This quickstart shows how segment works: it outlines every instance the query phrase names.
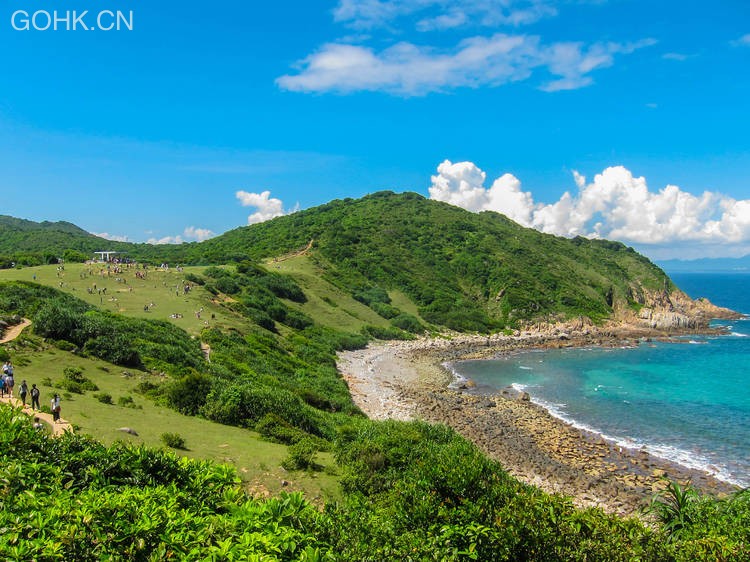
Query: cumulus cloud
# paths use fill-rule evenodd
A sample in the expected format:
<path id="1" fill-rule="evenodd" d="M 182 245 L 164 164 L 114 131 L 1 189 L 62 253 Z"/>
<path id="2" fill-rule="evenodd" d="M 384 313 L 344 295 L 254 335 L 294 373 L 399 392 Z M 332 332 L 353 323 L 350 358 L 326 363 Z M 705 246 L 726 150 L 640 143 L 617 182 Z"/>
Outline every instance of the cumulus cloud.
<path id="1" fill-rule="evenodd" d="M 577 193 L 565 192 L 558 201 L 550 204 L 535 203 L 532 193 L 521 189 L 521 182 L 509 173 L 501 176 L 488 188 L 483 187 L 487 175 L 472 162 L 451 163 L 447 160 L 438 166 L 438 174 L 432 177 L 432 185 L 429 189 L 430 197 L 474 211 L 492 210 L 502 213 L 521 224 L 547 233 L 571 237 L 579 235 L 595 238 L 605 238 L 646 245 L 677 244 L 687 242 L 709 245 L 724 244 L 740 245 L 750 243 L 750 200 L 737 200 L 715 192 L 705 191 L 698 196 L 670 184 L 658 191 L 651 191 L 644 177 L 636 177 L 623 166 L 608 167 L 591 182 L 575 171 L 574 180 L 578 188 Z"/>
<path id="2" fill-rule="evenodd" d="M 510 82 L 528 79 L 537 68 L 554 77 L 541 85 L 541 90 L 550 91 L 577 89 L 593 83 L 591 72 L 613 65 L 615 55 L 628 54 L 655 43 L 650 39 L 624 44 L 611 42 L 594 44 L 589 46 L 575 42 L 560 42 L 544 45 L 538 36 L 497 34 L 487 37 L 477 36 L 464 39 L 453 49 L 445 51 L 406 42 L 400 42 L 379 52 L 364 46 L 336 43 L 325 44 L 320 50 L 301 61 L 299 74 L 279 77 L 276 82 L 282 88 L 294 91 L 320 92 L 333 91 L 344 93 L 367 90 L 380 91 L 407 96 L 423 95 L 433 91 L 445 91 L 460 87 L 498 86 Z"/>
<path id="3" fill-rule="evenodd" d="M 175 236 L 167 236 L 160 238 L 152 237 L 147 240 L 146 243 L 154 245 L 167 244 L 181 244 L 185 242 L 180 234 Z"/>
<path id="4" fill-rule="evenodd" d="M 107 232 L 103 232 L 101 233 L 91 233 L 95 236 L 106 239 L 111 241 L 124 242 L 131 242 L 127 235 L 119 235 L 111 234 Z"/>
<path id="5" fill-rule="evenodd" d="M 263 222 L 296 211 L 298 207 L 288 211 L 283 210 L 283 202 L 279 199 L 270 197 L 270 191 L 267 190 L 260 193 L 241 191 L 236 192 L 236 197 L 240 202 L 242 206 L 250 207 L 254 207 L 258 210 L 248 216 L 248 224 L 253 224 Z"/>
<path id="6" fill-rule="evenodd" d="M 183 234 L 188 238 L 193 239 L 200 242 L 206 240 L 215 236 L 216 234 L 212 231 L 208 229 L 201 228 L 197 228 L 193 226 L 188 226 L 190 227 L 186 227 Z"/>
<path id="7" fill-rule="evenodd" d="M 147 240 L 147 243 L 152 244 L 180 244 L 191 241 L 196 241 L 200 242 L 206 240 L 215 236 L 216 234 L 209 229 L 197 228 L 193 226 L 186 227 L 181 235 L 169 236 L 162 237 L 160 238 L 152 237 Z"/>

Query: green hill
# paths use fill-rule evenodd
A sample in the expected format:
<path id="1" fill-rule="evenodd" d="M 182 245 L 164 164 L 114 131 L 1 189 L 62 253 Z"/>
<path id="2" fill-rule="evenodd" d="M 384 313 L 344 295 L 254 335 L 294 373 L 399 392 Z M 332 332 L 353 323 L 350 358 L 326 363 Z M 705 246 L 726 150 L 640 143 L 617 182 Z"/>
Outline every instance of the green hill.
<path id="1" fill-rule="evenodd" d="M 665 273 L 646 259 L 621 243 L 580 238 L 567 239 L 524 228 L 497 213 L 487 212 L 477 214 L 412 193 L 396 194 L 384 191 L 356 200 L 341 200 L 252 226 L 236 229 L 200 245 L 203 254 L 226 257 L 243 253 L 255 259 L 279 256 L 305 248 L 312 241 L 309 254 L 325 279 L 365 303 L 386 310 L 380 305 L 390 305 L 387 293 L 397 289 L 415 303 L 423 320 L 455 329 L 484 331 L 515 325 L 519 320 L 568 318 L 582 314 L 598 321 L 609 316 L 616 307 L 636 307 L 643 303 L 643 291 L 657 291 L 673 288 Z"/>
<path id="2" fill-rule="evenodd" d="M 106 244 L 136 260 L 206 265 L 289 257 L 297 252 L 308 256 L 319 277 L 401 327 L 417 331 L 425 323 L 465 331 L 487 331 L 516 326 L 520 321 L 543 319 L 554 320 L 585 315 L 597 322 L 610 316 L 616 308 L 639 308 L 646 300 L 645 294 L 674 289 L 666 274 L 647 259 L 621 243 L 581 238 L 565 239 L 522 227 L 503 216 L 492 212 L 474 213 L 412 193 L 379 192 L 357 200 L 343 199 L 256 225 L 239 228 L 202 243 L 156 246 L 145 244 L 112 243 L 61 227 L 27 225 L 14 229 L 10 238 L 19 238 L 15 248 L 61 253 L 69 249 L 90 253 Z M 411 314 L 390 302 L 395 290 L 416 307 Z M 13 246 L 5 233 L 0 253 Z M 284 265 L 285 271 L 293 277 L 304 274 Z"/>

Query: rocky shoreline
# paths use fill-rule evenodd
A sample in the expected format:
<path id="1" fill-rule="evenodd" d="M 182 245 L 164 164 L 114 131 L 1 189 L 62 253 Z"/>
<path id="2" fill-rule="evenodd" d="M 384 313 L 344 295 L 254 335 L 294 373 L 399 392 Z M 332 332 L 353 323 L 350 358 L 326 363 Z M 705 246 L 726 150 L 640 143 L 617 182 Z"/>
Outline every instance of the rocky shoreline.
<path id="1" fill-rule="evenodd" d="M 367 349 L 340 353 L 338 366 L 349 386 L 355 402 L 372 419 L 418 419 L 450 426 L 499 462 L 518 479 L 547 491 L 571 496 L 578 506 L 596 506 L 621 515 L 636 515 L 669 480 L 691 484 L 704 492 L 720 496 L 735 491 L 735 487 L 701 471 L 690 469 L 650 454 L 644 450 L 622 448 L 592 433 L 580 430 L 558 419 L 523 395 L 507 390 L 491 396 L 474 393 L 471 381 L 456 382 L 443 363 L 461 359 L 488 358 L 527 349 L 544 349 L 579 346 L 633 346 L 648 338 L 669 339 L 672 334 L 647 328 L 624 325 L 595 328 L 585 322 L 561 325 L 540 326 L 510 335 L 476 336 L 457 335 L 453 337 L 370 345 Z"/>

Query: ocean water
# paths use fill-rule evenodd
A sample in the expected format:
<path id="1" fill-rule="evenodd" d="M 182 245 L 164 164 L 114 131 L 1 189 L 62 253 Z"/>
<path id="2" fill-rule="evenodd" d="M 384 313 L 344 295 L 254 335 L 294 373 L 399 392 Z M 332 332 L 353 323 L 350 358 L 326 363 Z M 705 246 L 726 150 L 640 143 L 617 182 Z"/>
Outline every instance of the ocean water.
<path id="1" fill-rule="evenodd" d="M 480 391 L 493 392 L 509 386 L 529 392 L 533 401 L 549 409 L 551 413 L 578 427 L 596 432 L 623 446 L 634 448 L 644 447 L 652 453 L 687 466 L 707 471 L 721 479 L 746 487 L 750 486 L 750 319 L 720 323 L 728 327 L 729 334 L 724 336 L 691 336 L 680 338 L 680 343 L 645 342 L 634 348 L 620 349 L 592 348 L 520 352 L 501 359 L 456 362 L 453 366 L 457 373 L 476 382 Z M 705 296 L 715 303 L 750 315 L 750 274 L 680 274 L 671 277 L 691 297 Z"/>

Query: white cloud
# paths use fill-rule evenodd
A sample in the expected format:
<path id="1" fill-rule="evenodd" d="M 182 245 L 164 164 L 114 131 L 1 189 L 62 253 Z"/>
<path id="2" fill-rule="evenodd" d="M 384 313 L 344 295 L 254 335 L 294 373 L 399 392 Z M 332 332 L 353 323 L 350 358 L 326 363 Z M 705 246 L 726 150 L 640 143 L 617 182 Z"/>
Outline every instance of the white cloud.
<path id="1" fill-rule="evenodd" d="M 193 226 L 186 227 L 181 235 L 169 236 L 158 238 L 154 237 L 150 237 L 147 241 L 148 244 L 182 244 L 189 241 L 196 241 L 200 242 L 206 240 L 215 236 L 216 234 L 209 229 L 197 228 Z"/>
<path id="2" fill-rule="evenodd" d="M 734 46 L 750 46 L 750 33 L 748 33 L 733 41 L 730 43 Z"/>
<path id="3" fill-rule="evenodd" d="M 682 62 L 692 57 L 685 54 L 673 52 L 669 52 L 662 55 L 662 59 L 675 61 Z"/>
<path id="4" fill-rule="evenodd" d="M 174 236 L 166 236 L 158 239 L 154 237 L 147 239 L 146 243 L 154 245 L 165 244 L 181 244 L 186 241 L 179 235 Z"/>
<path id="5" fill-rule="evenodd" d="M 334 19 L 356 29 L 373 29 L 391 26 L 398 19 L 409 17 L 417 19 L 416 28 L 421 31 L 439 30 L 453 28 L 464 25 L 489 26 L 507 25 L 516 26 L 531 24 L 545 17 L 553 16 L 557 13 L 555 0 L 341 0 L 334 11 Z"/>
<path id="6" fill-rule="evenodd" d="M 496 86 L 529 78 L 535 69 L 544 70 L 556 78 L 540 86 L 545 91 L 571 90 L 589 85 L 594 81 L 589 74 L 595 70 L 611 66 L 616 54 L 626 54 L 655 43 L 652 39 L 625 44 L 611 42 L 594 44 L 587 47 L 581 43 L 561 42 L 545 45 L 535 36 L 497 33 L 489 37 L 476 36 L 464 39 L 452 50 L 443 51 L 406 42 L 400 42 L 379 52 L 364 46 L 336 43 L 325 44 L 320 50 L 301 61 L 299 74 L 279 77 L 276 82 L 282 88 L 294 91 L 317 92 L 334 91 L 344 93 L 367 90 L 380 91 L 407 96 L 423 95 L 435 91 L 444 91 L 460 87 Z"/>
<path id="7" fill-rule="evenodd" d="M 198 228 L 191 226 L 186 227 L 183 233 L 186 238 L 192 239 L 196 240 L 200 242 L 206 240 L 215 236 L 216 234 L 212 231 L 208 229 Z"/>
<path id="8" fill-rule="evenodd" d="M 574 171 L 574 179 L 579 191 L 574 196 L 566 191 L 557 202 L 551 204 L 535 203 L 531 192 L 524 192 L 518 179 L 508 173 L 494 181 L 490 188 L 484 188 L 485 173 L 471 162 L 452 163 L 447 160 L 438 166 L 438 175 L 432 177 L 430 197 L 474 211 L 491 210 L 503 213 L 520 224 L 556 235 L 604 238 L 645 245 L 663 245 L 687 243 L 706 245 L 747 245 L 750 241 L 750 200 L 737 200 L 708 190 L 695 196 L 671 184 L 656 192 L 650 190 L 644 177 L 636 177 L 622 165 L 607 168 L 590 183 L 580 174 Z"/>
<path id="9" fill-rule="evenodd" d="M 91 233 L 95 236 L 106 239 L 111 241 L 126 242 L 131 242 L 127 235 L 116 235 L 105 232 L 101 233 Z"/>
<path id="10" fill-rule="evenodd" d="M 248 216 L 248 224 L 253 224 L 262 222 L 294 212 L 298 209 L 298 205 L 290 211 L 285 211 L 283 207 L 283 202 L 279 199 L 270 197 L 270 191 L 267 190 L 260 193 L 241 191 L 236 192 L 236 196 L 242 206 L 256 207 L 257 211 Z"/>

